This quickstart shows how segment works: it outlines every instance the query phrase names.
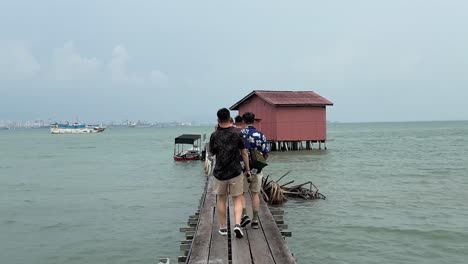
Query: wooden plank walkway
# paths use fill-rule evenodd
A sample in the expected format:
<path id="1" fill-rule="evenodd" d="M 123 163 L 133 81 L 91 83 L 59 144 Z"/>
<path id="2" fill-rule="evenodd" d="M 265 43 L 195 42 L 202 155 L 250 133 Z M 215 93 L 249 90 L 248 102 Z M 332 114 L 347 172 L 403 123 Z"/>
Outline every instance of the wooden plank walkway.
<path id="1" fill-rule="evenodd" d="M 208 176 L 206 191 L 202 197 L 198 219 L 196 227 L 192 234 L 193 238 L 190 248 L 185 258 L 179 258 L 179 262 L 202 264 L 208 263 L 219 264 L 283 264 L 296 263 L 294 258 L 286 244 L 283 235 L 287 235 L 291 233 L 281 231 L 277 225 L 285 227 L 282 217 L 274 217 L 265 202 L 261 199 L 261 204 L 259 214 L 260 229 L 251 229 L 249 224 L 244 231 L 244 238 L 239 239 L 235 237 L 233 230 L 234 209 L 231 197 L 228 201 L 228 210 L 227 214 L 232 221 L 228 221 L 228 236 L 221 236 L 218 232 L 219 225 L 216 210 L 216 206 L 217 198 L 214 189 L 212 176 Z M 250 194 L 245 194 L 248 214 L 251 218 L 251 198 Z M 189 219 L 189 224 L 194 222 Z M 186 230 L 194 230 L 189 228 Z"/>

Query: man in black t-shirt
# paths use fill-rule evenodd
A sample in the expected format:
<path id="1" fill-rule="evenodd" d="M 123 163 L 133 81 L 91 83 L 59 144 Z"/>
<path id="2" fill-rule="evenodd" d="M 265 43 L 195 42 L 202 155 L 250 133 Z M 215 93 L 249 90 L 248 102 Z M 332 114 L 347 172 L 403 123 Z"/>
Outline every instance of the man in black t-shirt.
<path id="1" fill-rule="evenodd" d="M 217 207 L 217 211 L 220 227 L 218 232 L 222 235 L 227 235 L 226 210 L 226 201 L 228 190 L 233 198 L 234 206 L 235 224 L 234 231 L 237 238 L 243 238 L 243 233 L 240 225 L 242 210 L 242 201 L 244 176 L 242 172 L 242 168 L 239 159 L 241 153 L 244 163 L 248 165 L 248 154 L 245 148 L 242 136 L 239 130 L 232 126 L 229 109 L 223 108 L 217 111 L 218 123 L 218 127 L 216 131 L 211 134 L 209 148 L 211 154 L 216 155 L 215 167 L 213 172 L 217 195 L 218 195 Z M 247 165 L 245 175 L 250 178 L 250 169 Z"/>

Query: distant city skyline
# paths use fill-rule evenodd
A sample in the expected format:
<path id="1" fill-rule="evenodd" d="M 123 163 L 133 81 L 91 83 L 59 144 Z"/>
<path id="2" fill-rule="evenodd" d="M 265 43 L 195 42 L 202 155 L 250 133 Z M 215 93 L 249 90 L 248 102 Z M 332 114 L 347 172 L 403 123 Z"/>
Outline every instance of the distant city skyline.
<path id="1" fill-rule="evenodd" d="M 197 122 L 195 121 L 191 122 L 183 121 L 161 122 L 156 121 L 152 122 L 139 120 L 135 122 L 131 122 L 127 120 L 121 121 L 119 120 L 94 122 L 72 121 L 56 121 L 34 120 L 35 121 L 27 120 L 0 120 L 0 129 L 8 128 L 6 129 L 17 128 L 43 128 L 50 127 L 50 125 L 57 123 L 61 124 L 76 123 L 89 125 L 106 126 L 118 126 L 141 127 L 157 127 L 180 126 L 210 126 L 215 124 L 215 122 Z"/>
<path id="2" fill-rule="evenodd" d="M 242 1 L 230 2 L 208 1 L 90 1 L 0 1 L 0 120 L 43 120 L 97 122 L 111 120 L 138 120 L 196 122 L 216 122 L 216 110 L 230 106 L 254 90 L 312 90 L 333 102 L 334 106 L 327 108 L 327 120 L 341 122 L 380 122 L 454 120 L 468 120 L 468 109 L 465 102 L 468 97 L 468 34 L 464 34 L 468 25 L 468 1 L 430 1 L 420 0 L 374 1 L 370 0 L 348 1 Z"/>

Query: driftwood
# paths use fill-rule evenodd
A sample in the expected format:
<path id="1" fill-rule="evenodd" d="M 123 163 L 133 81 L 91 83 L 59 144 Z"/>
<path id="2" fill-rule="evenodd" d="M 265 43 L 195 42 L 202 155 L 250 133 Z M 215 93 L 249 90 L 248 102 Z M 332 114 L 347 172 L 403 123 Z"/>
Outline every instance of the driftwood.
<path id="1" fill-rule="evenodd" d="M 301 198 L 310 200 L 319 199 L 327 199 L 324 195 L 320 193 L 316 185 L 310 181 L 300 184 L 289 187 L 287 186 L 295 182 L 293 180 L 283 184 L 279 184 L 280 180 L 290 173 L 290 170 L 287 173 L 280 177 L 278 181 L 273 180 L 269 175 L 262 179 L 262 188 L 261 192 L 264 199 L 266 201 L 270 204 L 279 204 L 284 203 L 287 199 L 287 197 Z"/>

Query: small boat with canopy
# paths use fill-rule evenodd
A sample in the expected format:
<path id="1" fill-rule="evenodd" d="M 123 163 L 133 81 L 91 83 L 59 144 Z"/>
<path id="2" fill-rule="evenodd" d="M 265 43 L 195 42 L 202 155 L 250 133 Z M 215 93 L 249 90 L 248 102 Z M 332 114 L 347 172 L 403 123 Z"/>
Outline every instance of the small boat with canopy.
<path id="1" fill-rule="evenodd" d="M 184 134 L 175 138 L 174 151 L 174 155 L 173 157 L 175 161 L 199 160 L 201 156 L 201 152 L 200 148 L 201 144 L 201 135 L 195 134 Z M 187 147 L 188 144 L 191 147 Z"/>

